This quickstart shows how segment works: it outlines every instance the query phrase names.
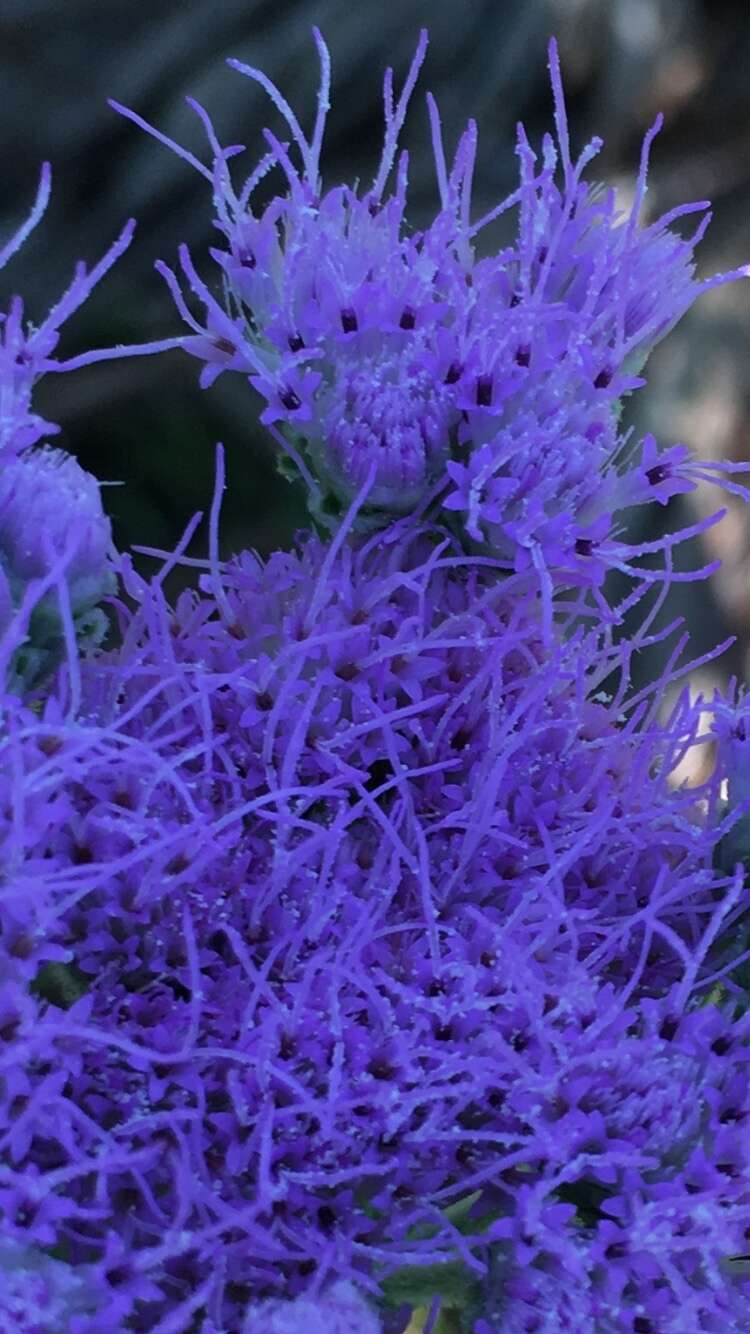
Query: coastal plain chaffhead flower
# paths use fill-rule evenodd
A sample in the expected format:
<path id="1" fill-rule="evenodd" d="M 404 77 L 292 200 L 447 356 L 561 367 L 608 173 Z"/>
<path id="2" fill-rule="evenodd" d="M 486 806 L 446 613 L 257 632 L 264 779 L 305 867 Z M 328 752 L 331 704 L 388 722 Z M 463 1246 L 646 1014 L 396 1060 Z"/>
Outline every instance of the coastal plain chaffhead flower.
<path id="1" fill-rule="evenodd" d="M 429 102 L 441 208 L 422 234 L 405 229 L 406 163 L 396 144 L 426 45 L 423 37 L 399 99 L 385 76 L 385 150 L 371 190 L 321 189 L 319 161 L 329 93 L 328 53 L 316 32 L 324 77 L 310 142 L 280 92 L 250 67 L 286 119 L 301 167 L 278 140 L 238 194 L 207 114 L 197 106 L 215 155 L 211 169 L 167 140 L 211 182 L 224 241 L 220 303 L 182 251 L 182 271 L 206 310 L 202 325 L 188 309 L 176 276 L 161 266 L 193 334 L 142 347 L 52 358 L 60 320 L 92 285 L 84 269 L 39 331 L 23 328 L 19 302 L 3 323 L 0 485 L 0 671 L 13 690 L 0 693 L 0 1318 L 20 1329 L 100 1334 L 103 1327 L 163 1334 L 402 1334 L 412 1310 L 449 1311 L 469 1334 L 678 1334 L 746 1329 L 750 1216 L 747 880 L 737 840 L 744 817 L 745 701 L 693 701 L 686 689 L 663 719 L 660 698 L 684 673 L 679 640 L 660 679 L 639 690 L 632 682 L 633 658 L 675 632 L 656 628 L 663 601 L 637 582 L 617 609 L 590 597 L 607 568 L 662 551 L 669 583 L 674 536 L 636 549 L 619 540 L 620 512 L 729 474 L 648 438 L 632 450 L 617 426 L 617 400 L 636 386 L 644 356 L 706 285 L 693 280 L 693 245 L 669 229 L 687 207 L 641 229 L 649 134 L 630 214 L 618 220 L 613 198 L 581 180 L 599 141 L 571 160 L 556 50 L 550 49 L 556 132 L 537 157 L 519 132 L 520 189 L 484 219 L 470 221 L 473 126 L 447 166 L 436 107 Z M 302 533 L 291 551 L 219 561 L 220 451 L 206 562 L 186 557 L 196 519 L 178 546 L 149 580 L 113 552 L 97 484 L 64 454 L 37 446 L 46 428 L 30 411 L 36 374 L 179 345 L 203 359 L 205 384 L 226 368 L 244 372 L 265 401 L 264 417 L 307 482 L 328 538 Z M 83 657 L 77 617 L 108 590 L 113 566 L 121 579 L 109 602 L 120 640 Z M 685 754 L 706 743 L 704 714 L 713 712 L 717 770 L 700 788 L 675 787 L 671 777 Z M 64 650 L 38 674 L 18 667 L 56 597 Z M 492 257 L 477 258 L 476 238 L 510 207 L 520 211 L 517 241 Z M 282 168 L 287 188 L 255 216 L 254 187 L 271 167 Z M 197 585 L 169 601 L 165 581 L 178 564 L 199 569 Z M 37 206 L 0 258 L 18 247 L 44 208 L 46 175 Z M 631 610 L 639 623 L 625 635 L 612 625 Z"/>
<path id="2" fill-rule="evenodd" d="M 71 317 L 130 244 L 135 225 L 131 219 L 100 261 L 90 272 L 81 261 L 76 267 L 71 283 L 39 325 L 24 320 L 24 305 L 20 296 L 13 296 L 6 312 L 0 314 L 0 465 L 26 448 L 58 432 L 60 428 L 54 423 L 46 421 L 33 411 L 31 399 L 34 385 L 43 374 L 58 372 L 66 367 L 53 356 L 59 340 L 61 326 Z M 51 172 L 48 164 L 44 164 L 35 202 L 27 218 L 0 250 L 0 270 L 4 267 L 24 243 L 43 217 L 50 196 Z M 85 365 L 89 359 L 96 359 L 96 353 L 84 353 L 75 360 L 78 365 Z"/>
<path id="3" fill-rule="evenodd" d="M 91 272 L 82 262 L 77 265 L 71 283 L 39 325 L 25 320 L 23 299 L 14 295 L 6 312 L 0 315 L 0 634 L 5 636 L 0 656 L 0 686 L 19 691 L 37 685 L 57 664 L 65 652 L 74 658 L 77 651 L 94 649 L 103 639 L 107 621 L 98 604 L 115 587 L 111 526 L 102 506 L 99 483 L 68 454 L 43 442 L 60 430 L 33 410 L 33 389 L 41 375 L 58 373 L 70 368 L 54 356 L 63 323 L 70 318 L 129 245 L 135 227 L 132 219 Z M 43 217 L 50 194 L 51 168 L 43 165 L 36 200 L 27 218 L 0 250 L 0 270 L 14 256 Z M 84 366 L 98 354 L 82 353 L 72 364 Z"/>
<path id="4" fill-rule="evenodd" d="M 66 632 L 70 635 L 69 652 L 90 650 L 102 643 L 108 622 L 99 602 L 116 588 L 111 524 L 103 509 L 99 484 L 70 454 L 47 446 L 23 451 L 0 465 L 0 630 L 11 630 L 11 654 L 1 651 L 7 688 L 28 688 L 38 683 L 59 661 L 66 648 Z"/>
<path id="5" fill-rule="evenodd" d="M 1 1189 L 12 1239 L 23 1245 L 61 1246 L 108 1314 L 135 1329 L 186 1328 L 201 1314 L 204 1330 L 237 1329 L 264 1303 L 316 1297 L 339 1279 L 356 1284 L 365 1299 L 398 1305 L 402 1266 L 466 1264 L 466 1309 L 484 1292 L 488 1311 L 540 1271 L 566 1273 L 583 1245 L 580 1273 L 596 1309 L 615 1313 L 635 1302 L 680 1310 L 684 1295 L 722 1314 L 731 1298 L 715 1291 L 720 1265 L 740 1253 L 750 1217 L 744 1167 L 727 1141 L 727 1170 L 700 1180 L 700 1219 L 691 1200 L 692 1173 L 746 1115 L 744 1023 L 717 1008 L 691 1013 L 702 990 L 732 972 L 722 953 L 747 899 L 741 876 L 714 871 L 716 793 L 670 790 L 667 776 L 686 747 L 697 744 L 699 711 L 685 696 L 666 727 L 655 720 L 656 691 L 634 696 L 627 683 L 630 648 L 615 645 L 608 630 L 577 630 L 545 646 L 537 599 L 485 557 L 468 557 L 446 533 L 406 520 L 371 538 L 351 538 L 352 513 L 331 546 L 314 538 L 263 563 L 248 553 L 204 572 L 201 592 L 184 592 L 170 608 L 160 575 L 146 583 L 123 562 L 122 647 L 82 663 L 78 719 L 65 721 L 53 691 L 42 712 L 9 701 L 0 757 L 4 993 L 0 1027 L 9 1042 L 0 1107 Z M 609 1278 L 601 1255 L 623 1208 L 655 1217 L 666 1172 L 691 1248 L 642 1226 L 643 1246 Z M 504 1256 L 500 1290 L 488 1265 L 489 1246 Z M 641 1250 L 665 1257 L 658 1274 Z"/>
<path id="6" fill-rule="evenodd" d="M 490 552 L 517 570 L 530 566 L 555 584 L 597 585 L 612 566 L 633 572 L 633 559 L 673 545 L 631 546 L 623 534 L 624 511 L 692 489 L 699 479 L 716 481 L 745 466 L 692 461 L 683 445 L 660 451 L 651 435 L 639 444 L 618 428 L 619 400 L 645 382 L 638 376 L 651 347 L 665 335 L 701 292 L 746 273 L 746 269 L 698 282 L 694 276 L 694 249 L 708 222 L 706 203 L 686 204 L 641 227 L 650 146 L 661 121 L 646 136 L 632 206 L 623 217 L 613 194 L 582 179 L 602 143 L 594 139 L 575 161 L 571 155 L 556 45 L 549 46 L 557 141 L 546 135 L 538 155 L 519 127 L 520 184 L 511 196 L 475 222 L 471 218 L 471 187 L 477 131 L 471 122 L 447 165 L 436 104 L 428 97 L 439 197 L 437 216 L 420 232 L 407 226 L 407 154 L 398 155 L 398 139 L 427 45 L 423 32 L 402 93 L 394 103 L 392 71 L 384 79 L 385 137 L 381 161 L 370 189 L 321 185 L 320 156 L 330 90 L 330 61 L 322 36 L 314 30 L 322 68 L 317 115 L 309 141 L 286 99 L 262 72 L 234 60 L 229 65 L 262 84 L 289 127 L 293 150 L 266 131 L 269 150 L 239 189 L 233 184 L 229 161 L 242 149 L 220 146 L 207 111 L 190 99 L 206 130 L 214 158 L 210 168 L 118 103 L 112 104 L 183 157 L 210 182 L 223 247 L 211 251 L 221 270 L 223 295 L 219 299 L 196 271 L 186 246 L 179 252 L 183 275 L 204 313 L 201 321 L 188 308 L 175 272 L 159 264 L 191 333 L 182 340 L 185 349 L 205 362 L 200 382 L 206 387 L 227 369 L 245 374 L 265 403 L 262 417 L 308 484 L 314 515 L 333 526 L 365 482 L 369 489 L 357 523 L 371 526 L 433 502 L 475 548 Z M 479 256 L 489 224 L 511 208 L 518 211 L 517 239 L 490 256 Z M 256 212 L 252 203 L 271 167 L 280 168 L 286 188 Z M 683 240 L 672 223 L 695 212 L 701 217 L 693 237 Z"/>

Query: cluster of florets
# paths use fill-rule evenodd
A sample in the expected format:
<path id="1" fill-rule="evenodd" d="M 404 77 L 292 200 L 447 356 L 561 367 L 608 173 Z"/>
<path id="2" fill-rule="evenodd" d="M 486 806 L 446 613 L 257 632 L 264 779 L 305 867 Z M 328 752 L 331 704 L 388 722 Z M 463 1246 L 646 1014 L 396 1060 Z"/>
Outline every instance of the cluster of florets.
<path id="1" fill-rule="evenodd" d="M 132 219 L 98 264 L 90 272 L 82 262 L 77 265 L 69 286 L 39 325 L 24 320 L 24 303 L 18 295 L 12 299 L 7 312 L 0 313 L 0 460 L 4 461 L 58 432 L 58 426 L 41 418 L 31 407 L 33 386 L 42 374 L 56 372 L 65 367 L 52 356 L 58 345 L 61 327 L 87 299 L 93 289 L 130 244 L 135 226 Z M 50 196 L 51 174 L 49 164 L 44 164 L 35 201 L 27 219 L 0 250 L 0 271 L 25 242 L 43 217 Z M 97 357 L 96 353 L 83 355 L 78 359 L 79 365 Z"/>
<path id="2" fill-rule="evenodd" d="M 545 140 L 540 167 L 521 133 L 521 187 L 479 224 L 469 222 L 473 126 L 447 170 L 435 107 L 431 111 L 441 210 L 424 234 L 404 233 L 405 159 L 392 196 L 384 195 L 425 41 L 395 106 L 388 74 L 384 157 L 371 191 L 320 190 L 319 157 L 328 99 L 328 55 L 318 36 L 324 76 L 310 144 L 280 93 L 254 69 L 287 120 L 304 164 L 300 174 L 278 140 L 238 196 L 206 113 L 214 169 L 183 153 L 212 182 L 228 249 L 219 253 L 229 305 L 216 302 L 183 251 L 183 269 L 209 315 L 200 327 L 166 273 L 195 337 L 173 340 L 206 360 L 205 383 L 229 366 L 248 374 L 334 537 L 300 536 L 293 552 L 218 560 L 221 451 L 206 563 L 184 557 L 196 523 L 150 581 L 114 557 L 97 484 L 59 450 L 34 449 L 46 427 L 30 411 L 32 379 L 111 354 L 52 361 L 57 329 L 124 242 L 89 277 L 83 269 L 44 326 L 23 332 L 18 302 L 3 326 L 0 512 L 0 899 L 0 1323 L 14 1330 L 100 1334 L 102 1327 L 184 1334 L 402 1334 L 415 1307 L 434 1331 L 443 1306 L 468 1334 L 653 1334 L 746 1329 L 750 1216 L 747 940 L 745 699 L 713 701 L 716 772 L 700 789 L 675 788 L 671 776 L 688 751 L 705 744 L 705 704 L 684 692 L 665 721 L 658 706 L 677 669 L 642 691 L 631 686 L 632 657 L 664 637 L 641 583 L 618 609 L 570 590 L 631 559 L 614 528 L 617 511 L 652 497 L 663 502 L 710 471 L 648 438 L 627 464 L 614 410 L 647 352 L 695 297 L 691 246 L 660 223 L 639 229 L 648 144 L 631 215 L 618 222 L 612 198 L 581 184 L 595 145 L 571 162 L 555 48 L 551 60 L 558 147 Z M 517 245 L 477 261 L 472 238 L 511 204 L 521 209 Z M 255 218 L 249 198 L 270 165 L 284 169 L 289 192 Z M 79 656 L 103 631 L 90 612 L 108 592 L 120 646 Z M 202 569 L 197 588 L 168 601 L 164 580 L 179 561 Z M 45 206 L 46 178 L 35 211 L 0 259 L 18 246 Z M 640 628 L 623 638 L 612 624 L 639 607 Z"/>
<path id="3" fill-rule="evenodd" d="M 715 1288 L 721 1262 L 740 1251 L 750 1212 L 732 1124 L 745 1116 L 743 1024 L 713 1008 L 691 1013 L 696 987 L 727 971 L 720 951 L 746 901 L 741 879 L 711 869 L 722 827 L 687 793 L 672 793 L 666 777 L 685 747 L 697 743 L 699 712 L 686 701 L 666 729 L 654 722 L 651 701 L 599 686 L 627 663 L 606 632 L 577 630 L 545 646 L 538 596 L 434 531 L 405 522 L 387 535 L 328 547 L 315 539 L 264 564 L 248 554 L 203 575 L 203 590 L 166 604 L 160 577 L 147 584 L 123 569 L 134 611 L 121 606 L 123 648 L 83 665 L 78 724 L 64 724 L 52 704 L 41 717 L 17 704 L 2 751 L 4 1013 L 16 1075 L 5 1084 L 0 1127 L 10 1159 L 0 1175 L 13 1240 L 61 1248 L 135 1330 L 204 1309 L 216 1328 L 241 1329 L 245 1311 L 345 1277 L 380 1297 L 404 1263 L 449 1265 L 458 1247 L 469 1268 L 464 1304 L 529 1306 L 528 1284 L 579 1263 L 595 1311 L 673 1309 L 685 1284 L 708 1309 L 725 1312 Z M 660 1268 L 642 1257 L 663 1250 L 666 1209 L 691 1239 Z M 692 1171 L 726 1141 L 727 1164 L 691 1196 Z M 645 1237 L 608 1267 L 604 1251 L 630 1226 L 629 1209 Z M 460 1229 L 450 1210 L 468 1202 Z M 672 1194 L 661 1201 L 667 1164 Z"/>
<path id="4" fill-rule="evenodd" d="M 6 313 L 0 315 L 0 631 L 5 637 L 0 660 L 0 679 L 12 690 L 28 689 L 39 683 L 67 653 L 96 648 L 104 636 L 107 622 L 98 604 L 115 587 L 111 527 L 103 509 L 98 482 L 64 451 L 39 443 L 58 433 L 59 426 L 41 418 L 32 408 L 32 389 L 41 375 L 66 369 L 54 356 L 61 326 L 78 308 L 130 242 L 134 227 L 131 221 L 92 272 L 79 263 L 71 284 L 39 326 L 25 322 L 22 298 L 14 296 Z M 27 219 L 0 252 L 0 270 L 15 253 L 43 217 L 50 193 L 50 169 L 45 163 L 35 203 Z M 85 364 L 95 353 L 78 357 L 78 364 Z"/>
<path id="5" fill-rule="evenodd" d="M 15 1334 L 36 1334 L 40 1331 L 71 1330 L 78 1329 L 77 1318 L 93 1307 L 93 1293 L 88 1289 L 86 1278 L 70 1266 L 48 1256 L 38 1247 L 28 1247 L 4 1237 L 0 1242 L 0 1314 L 5 1329 Z"/>
<path id="6" fill-rule="evenodd" d="M 99 485 L 94 477 L 83 470 L 75 458 L 61 450 L 46 446 L 26 451 L 0 464 L 0 628 L 9 631 L 4 676 L 9 689 L 22 690 L 38 684 L 57 665 L 67 646 L 70 653 L 90 651 L 103 641 L 108 623 L 99 603 L 116 588 L 110 520 L 103 511 Z"/>
<path id="7" fill-rule="evenodd" d="M 280 442 L 308 483 L 315 517 L 335 523 L 348 503 L 365 488 L 358 524 L 375 524 L 434 501 L 457 521 L 465 537 L 519 570 L 531 564 L 555 584 L 599 585 L 609 567 L 628 567 L 639 552 L 622 539 L 622 512 L 634 505 L 668 499 L 732 468 L 691 461 L 684 446 L 659 451 L 652 436 L 637 444 L 618 429 L 619 400 L 645 382 L 637 376 L 650 351 L 701 292 L 736 275 L 695 282 L 693 251 L 708 222 L 705 202 L 678 207 L 646 228 L 639 224 L 654 126 L 646 139 L 632 207 L 625 217 L 618 213 L 614 192 L 592 187 L 581 177 L 602 143 L 596 139 L 572 161 L 556 48 L 549 48 L 558 144 L 546 136 L 539 159 L 519 128 L 520 185 L 514 194 L 477 222 L 469 216 L 477 131 L 470 123 L 448 170 L 436 108 L 429 102 L 441 205 L 432 224 L 416 234 L 405 225 L 407 158 L 397 155 L 398 138 L 426 47 L 423 34 L 401 96 L 394 106 L 391 71 L 385 81 L 385 143 L 373 186 L 361 194 L 348 187 L 321 190 L 320 155 L 330 84 L 328 52 L 316 32 L 323 72 L 314 131 L 308 143 L 289 104 L 261 72 L 234 61 L 229 64 L 262 84 L 288 124 L 301 164 L 295 168 L 286 147 L 268 132 L 269 151 L 239 191 L 233 187 L 228 161 L 240 149 L 220 147 L 207 112 L 195 102 L 215 157 L 211 170 L 128 111 L 131 117 L 190 161 L 210 181 L 226 248 L 212 252 L 222 271 L 225 301 L 218 301 L 182 249 L 181 268 L 206 313 L 202 323 L 191 314 L 172 270 L 159 265 L 192 332 L 182 344 L 206 363 L 200 382 L 208 386 L 224 369 L 244 373 L 266 402 L 261 421 L 281 429 Z M 491 257 L 477 258 L 476 241 L 494 219 L 513 207 L 519 212 L 517 240 Z M 282 170 L 287 190 L 255 214 L 252 200 L 272 165 Z M 695 212 L 703 215 L 693 238 L 683 240 L 671 224 Z M 386 193 L 395 166 L 396 188 Z"/>

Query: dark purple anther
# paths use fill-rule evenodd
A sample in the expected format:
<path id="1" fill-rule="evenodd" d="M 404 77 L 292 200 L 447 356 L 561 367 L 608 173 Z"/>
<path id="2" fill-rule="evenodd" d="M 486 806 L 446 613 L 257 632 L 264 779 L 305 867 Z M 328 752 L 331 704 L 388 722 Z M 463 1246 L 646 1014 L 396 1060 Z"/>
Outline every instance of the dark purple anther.
<path id="1" fill-rule="evenodd" d="M 341 312 L 341 322 L 344 333 L 352 333 L 358 331 L 358 322 L 356 314 L 352 308 L 344 308 Z"/>
<path id="2" fill-rule="evenodd" d="M 516 362 L 519 366 L 528 367 L 530 363 L 531 351 L 530 347 L 527 345 L 522 345 L 517 348 L 515 358 Z"/>
<path id="3" fill-rule="evenodd" d="M 463 369 L 460 363 L 456 362 L 452 362 L 447 371 L 443 382 L 447 385 L 455 384 L 460 379 Z"/>
<path id="4" fill-rule="evenodd" d="M 295 391 L 288 387 L 280 392 L 279 396 L 283 407 L 289 411 L 294 411 L 300 408 L 301 404 L 301 400 Z"/>
<path id="5" fill-rule="evenodd" d="M 666 464 L 658 463 L 646 471 L 646 477 L 650 485 L 656 486 L 665 481 L 669 475 L 669 470 Z"/>
<path id="6" fill-rule="evenodd" d="M 288 340 L 288 345 L 291 351 L 295 353 L 303 349 L 305 345 L 303 339 L 299 333 L 294 333 L 289 335 Z"/>
<path id="7" fill-rule="evenodd" d="M 615 1242 L 607 1246 L 604 1252 L 605 1257 L 610 1260 L 621 1259 L 625 1257 L 627 1253 L 627 1245 L 623 1242 Z"/>
<path id="8" fill-rule="evenodd" d="M 400 328 L 404 330 L 414 330 L 416 322 L 416 316 L 413 308 L 407 305 L 404 309 L 399 322 Z"/>
<path id="9" fill-rule="evenodd" d="M 492 403 L 493 380 L 491 375 L 482 375 L 478 377 L 476 387 L 476 404 L 480 407 L 490 407 Z"/>
<path id="10" fill-rule="evenodd" d="M 598 389 L 603 389 L 609 386 L 613 376 L 613 370 L 609 367 L 604 367 L 597 375 L 594 380 L 594 387 Z"/>

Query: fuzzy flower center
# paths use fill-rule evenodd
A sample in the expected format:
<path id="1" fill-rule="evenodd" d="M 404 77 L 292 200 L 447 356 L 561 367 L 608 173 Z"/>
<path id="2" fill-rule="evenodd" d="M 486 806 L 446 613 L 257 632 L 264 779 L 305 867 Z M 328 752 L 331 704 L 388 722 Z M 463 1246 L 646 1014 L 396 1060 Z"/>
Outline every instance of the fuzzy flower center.
<path id="1" fill-rule="evenodd" d="M 75 458 L 59 449 L 46 447 L 22 454 L 6 463 L 0 475 L 0 560 L 12 574 L 23 580 L 42 576 L 69 543 L 72 547 L 67 576 L 70 581 L 93 576 L 101 580 L 111 540 L 111 525 L 103 510 L 99 485 L 93 477 L 83 470 Z"/>
<path id="2" fill-rule="evenodd" d="M 411 508 L 439 475 L 449 451 L 450 430 L 457 416 L 445 390 L 419 362 L 413 348 L 340 360 L 331 386 L 319 396 L 320 439 L 326 442 L 325 454 L 319 461 L 335 491 L 347 497 L 361 488 L 375 465 L 374 483 L 367 501 L 404 512 Z"/>

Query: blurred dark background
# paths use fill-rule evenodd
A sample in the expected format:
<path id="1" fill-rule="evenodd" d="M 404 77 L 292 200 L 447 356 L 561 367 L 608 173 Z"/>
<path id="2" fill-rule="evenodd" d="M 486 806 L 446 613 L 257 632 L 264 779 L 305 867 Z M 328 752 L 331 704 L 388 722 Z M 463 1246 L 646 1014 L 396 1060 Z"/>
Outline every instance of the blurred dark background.
<path id="1" fill-rule="evenodd" d="M 53 195 L 46 221 L 1 277 L 3 302 L 11 290 L 24 293 L 31 318 L 43 315 L 80 256 L 93 263 L 131 214 L 140 220 L 135 244 L 64 333 L 61 352 L 167 336 L 182 329 L 153 261 L 173 261 L 179 241 L 189 241 L 199 266 L 210 276 L 211 210 L 207 185 L 189 167 L 108 109 L 106 96 L 117 97 L 207 160 L 201 128 L 183 100 L 190 92 L 208 107 L 224 142 L 248 144 L 248 165 L 262 152 L 261 126 L 280 126 L 261 89 L 224 66 L 229 55 L 260 66 L 278 83 L 308 128 L 314 115 L 318 67 L 309 27 L 319 24 L 332 50 L 335 88 L 324 153 L 325 182 L 372 176 L 382 139 L 382 72 L 391 63 L 402 80 L 422 24 L 430 28 L 431 44 L 403 139 L 412 154 L 410 215 L 415 225 L 428 218 L 436 200 L 424 94 L 428 87 L 437 96 L 449 147 L 472 115 L 481 129 L 474 202 L 476 215 L 514 188 L 514 123 L 522 118 L 534 143 L 552 122 L 545 47 L 552 32 L 560 41 L 574 147 L 598 132 L 607 142 L 592 175 L 619 185 L 626 203 L 644 132 L 661 108 L 667 125 L 655 144 L 648 199 L 649 217 L 685 200 L 711 197 L 716 215 L 700 253 L 700 272 L 706 275 L 750 260 L 750 25 L 746 0 L 466 0 L 460 5 L 437 0 L 155 0 L 0 0 L 0 151 L 3 179 L 0 227 L 5 235 L 33 198 L 40 160 L 53 161 Z M 174 351 L 160 357 L 100 365 L 39 384 L 38 404 L 64 430 L 60 441 L 100 478 L 125 482 L 106 493 L 121 547 L 136 541 L 170 548 L 192 512 L 210 503 L 214 441 L 225 441 L 230 485 L 222 515 L 226 549 L 282 546 L 305 520 L 304 498 L 275 474 L 272 449 L 256 424 L 257 400 L 242 379 L 225 376 L 207 393 L 197 387 L 198 362 Z M 750 282 L 722 288 L 704 298 L 649 362 L 649 387 L 630 410 L 639 430 L 653 428 L 666 444 L 682 439 L 708 457 L 750 458 Z M 743 672 L 750 638 L 750 521 L 737 504 L 705 541 L 726 564 L 709 589 L 688 585 L 680 603 L 700 644 L 733 630 L 742 641 L 724 667 Z M 688 517 L 716 507 L 717 495 L 701 492 L 682 504 Z"/>

